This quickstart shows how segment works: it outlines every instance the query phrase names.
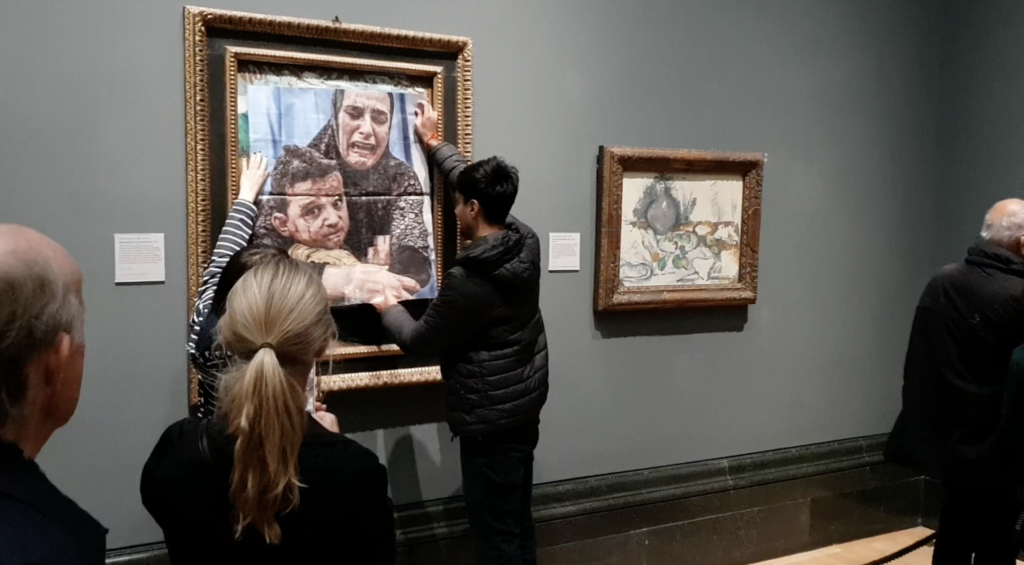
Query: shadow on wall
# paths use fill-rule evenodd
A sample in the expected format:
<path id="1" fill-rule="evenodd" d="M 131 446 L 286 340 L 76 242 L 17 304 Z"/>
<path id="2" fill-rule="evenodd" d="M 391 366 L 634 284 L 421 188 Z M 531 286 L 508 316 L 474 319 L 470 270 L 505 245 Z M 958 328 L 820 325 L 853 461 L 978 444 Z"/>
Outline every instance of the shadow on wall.
<path id="1" fill-rule="evenodd" d="M 440 479 L 459 470 L 459 457 L 457 444 L 448 438 L 438 436 L 438 458 L 422 457 L 418 462 L 416 453 L 430 453 L 430 447 L 419 438 L 411 434 L 409 428 L 384 430 L 385 445 L 393 445 L 387 459 L 387 464 L 393 497 L 397 501 L 408 502 L 421 501 L 426 498 L 421 487 L 423 479 L 429 481 L 437 474 Z M 448 496 L 459 496 L 462 492 L 461 486 Z"/>
<path id="2" fill-rule="evenodd" d="M 459 473 L 458 445 L 452 439 L 446 427 L 428 425 L 444 422 L 446 418 L 445 388 L 443 383 L 398 388 L 350 391 L 328 394 L 325 399 L 328 409 L 338 417 L 341 432 L 348 435 L 359 434 L 364 443 L 377 443 L 387 450 L 386 463 L 393 499 L 397 504 L 424 501 L 423 483 L 442 484 L 450 477 Z M 461 494 L 461 487 L 449 495 L 454 496 Z M 414 426 L 423 426 L 414 433 Z"/>
<path id="3" fill-rule="evenodd" d="M 337 416 L 342 433 L 348 434 L 360 432 L 444 422 L 446 418 L 445 389 L 443 382 L 424 385 L 380 389 L 358 390 L 330 393 L 325 396 L 324 402 L 332 413 Z"/>
<path id="4" fill-rule="evenodd" d="M 639 336 L 660 336 L 739 332 L 743 331 L 748 319 L 748 306 L 732 306 L 726 307 L 635 311 L 594 314 L 594 328 L 599 339 L 608 339 Z"/>

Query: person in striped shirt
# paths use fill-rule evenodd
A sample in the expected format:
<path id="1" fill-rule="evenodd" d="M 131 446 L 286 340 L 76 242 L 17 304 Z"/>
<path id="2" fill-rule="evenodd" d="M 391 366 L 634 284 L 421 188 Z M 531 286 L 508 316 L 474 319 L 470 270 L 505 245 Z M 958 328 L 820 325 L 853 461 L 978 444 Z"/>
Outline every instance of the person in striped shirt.
<path id="1" fill-rule="evenodd" d="M 190 331 L 187 346 L 190 361 L 199 375 L 198 400 L 190 409 L 190 416 L 201 419 L 211 417 L 215 408 L 217 385 L 221 374 L 230 367 L 231 356 L 216 344 L 216 327 L 225 305 L 228 292 L 245 272 L 275 256 L 288 256 L 288 251 L 277 247 L 249 246 L 257 214 L 257 200 L 268 175 L 266 158 L 258 152 L 243 164 L 238 196 L 232 205 L 214 248 L 209 264 L 204 271 L 197 300 L 190 319 Z M 420 288 L 415 281 L 390 272 L 384 267 L 372 264 L 329 265 L 321 263 L 304 263 L 314 270 L 323 283 L 330 299 L 337 303 L 370 302 L 386 295 L 395 300 L 408 300 Z"/>
<path id="2" fill-rule="evenodd" d="M 219 374 L 228 368 L 230 359 L 227 353 L 214 345 L 213 332 L 225 301 L 220 300 L 217 308 L 213 308 L 215 299 L 226 295 L 232 284 L 219 285 L 230 260 L 233 268 L 227 271 L 231 274 L 250 266 L 241 264 L 258 262 L 258 256 L 247 257 L 239 252 L 248 245 L 257 211 L 256 200 L 267 177 L 267 162 L 263 154 L 257 153 L 244 163 L 238 196 L 233 203 L 215 246 L 209 263 L 204 271 L 201 285 L 190 321 L 190 331 L 187 347 L 190 361 L 199 375 L 198 402 L 191 407 L 189 415 L 202 419 L 212 416 L 215 402 Z M 240 272 L 233 279 L 241 277 Z"/>

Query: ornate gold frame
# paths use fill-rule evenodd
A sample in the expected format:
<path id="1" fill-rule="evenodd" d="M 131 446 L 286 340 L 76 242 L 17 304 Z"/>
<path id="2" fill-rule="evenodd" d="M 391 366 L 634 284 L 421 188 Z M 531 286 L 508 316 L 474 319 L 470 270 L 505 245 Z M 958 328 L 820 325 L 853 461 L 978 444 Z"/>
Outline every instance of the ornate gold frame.
<path id="1" fill-rule="evenodd" d="M 262 34 L 281 40 L 317 39 L 329 44 L 361 45 L 370 48 L 398 49 L 453 56 L 455 60 L 455 145 L 468 160 L 472 158 L 473 124 L 472 41 L 468 38 L 325 21 L 274 16 L 188 6 L 184 10 L 186 109 L 186 137 L 189 292 L 189 307 L 195 303 L 201 281 L 202 271 L 210 256 L 211 234 L 210 111 L 208 35 L 213 30 Z M 356 379 L 368 386 L 392 386 L 437 380 L 436 367 L 428 367 L 335 376 Z M 324 360 L 332 360 L 379 355 L 400 355 L 400 351 L 392 346 L 351 348 L 340 344 L 330 350 Z M 198 401 L 198 374 L 189 367 L 189 403 Z M 310 53 L 293 53 L 296 58 L 319 58 Z M 385 65 L 394 68 L 407 65 L 388 61 Z M 260 49 L 245 49 L 250 54 L 258 57 Z M 233 174 L 238 163 L 230 162 L 228 168 Z M 408 68 L 428 66 L 409 64 Z M 373 63 L 364 59 L 357 59 L 363 63 Z"/>
<path id="2" fill-rule="evenodd" d="M 599 161 L 597 236 L 594 297 L 594 312 L 602 312 L 707 306 L 740 305 L 756 303 L 757 294 L 759 243 L 763 173 L 765 155 L 754 153 L 735 153 L 601 146 Z M 622 198 L 623 176 L 625 172 L 662 173 L 719 173 L 738 174 L 743 177 L 743 193 L 741 218 L 739 282 L 688 289 L 666 286 L 624 289 L 620 285 L 619 274 L 622 213 Z"/>
<path id="3" fill-rule="evenodd" d="M 398 387 L 441 382 L 440 368 L 436 366 L 428 367 L 344 374 L 318 376 L 316 385 L 318 396 L 321 400 L 325 393 L 367 389 Z"/>

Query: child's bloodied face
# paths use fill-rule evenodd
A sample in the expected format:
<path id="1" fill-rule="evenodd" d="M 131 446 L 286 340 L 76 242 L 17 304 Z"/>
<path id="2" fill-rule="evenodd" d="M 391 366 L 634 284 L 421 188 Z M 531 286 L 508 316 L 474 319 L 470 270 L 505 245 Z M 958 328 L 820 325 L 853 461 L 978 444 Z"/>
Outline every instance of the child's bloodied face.
<path id="1" fill-rule="evenodd" d="M 350 225 L 342 178 L 339 173 L 334 173 L 326 177 L 296 184 L 287 188 L 287 214 L 278 212 L 273 215 L 272 221 L 275 229 L 283 236 L 310 247 L 330 250 L 343 248 L 345 239 Z"/>

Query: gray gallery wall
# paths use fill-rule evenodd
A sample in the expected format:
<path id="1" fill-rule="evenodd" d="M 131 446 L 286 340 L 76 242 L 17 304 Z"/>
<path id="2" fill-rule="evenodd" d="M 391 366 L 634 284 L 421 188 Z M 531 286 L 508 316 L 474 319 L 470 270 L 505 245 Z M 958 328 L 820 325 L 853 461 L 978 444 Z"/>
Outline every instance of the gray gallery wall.
<path id="1" fill-rule="evenodd" d="M 1024 37 L 1024 3 L 1008 0 L 991 0 L 978 5 L 968 2 L 947 2 L 941 56 L 941 79 L 940 115 L 941 164 L 938 196 L 940 219 L 936 242 L 936 253 L 939 263 L 960 259 L 980 227 L 982 217 L 991 203 L 1007 197 L 1024 198 L 1024 172 L 1021 167 L 1024 151 Z"/>
<path id="2" fill-rule="evenodd" d="M 929 197 L 939 179 L 935 93 L 942 70 L 936 59 L 940 21 L 930 3 L 852 0 L 560 2 L 209 0 L 216 7 L 472 36 L 475 43 L 476 155 L 502 154 L 522 169 L 518 215 L 540 231 L 579 231 L 584 237 L 582 272 L 543 276 L 542 302 L 550 335 L 552 388 L 537 455 L 536 480 L 544 482 L 885 432 L 896 415 L 904 340 L 918 291 L 934 266 L 930 251 L 939 203 Z M 140 468 L 163 427 L 185 414 L 186 250 L 182 8 L 180 0 L 0 1 L 0 221 L 25 223 L 58 239 L 80 260 L 86 282 L 88 356 L 85 386 L 77 416 L 48 446 L 39 459 L 53 480 L 110 527 L 110 548 L 154 541 L 161 537 L 137 496 Z M 599 144 L 766 152 L 759 302 L 745 310 L 660 313 L 595 320 L 591 312 L 596 155 Z M 398 502 L 449 496 L 460 488 L 456 449 L 444 425 L 428 424 L 357 435 L 395 468 L 392 487 Z M 167 284 L 152 286 L 114 287 L 112 240 L 114 232 L 164 232 L 167 239 Z"/>

